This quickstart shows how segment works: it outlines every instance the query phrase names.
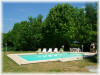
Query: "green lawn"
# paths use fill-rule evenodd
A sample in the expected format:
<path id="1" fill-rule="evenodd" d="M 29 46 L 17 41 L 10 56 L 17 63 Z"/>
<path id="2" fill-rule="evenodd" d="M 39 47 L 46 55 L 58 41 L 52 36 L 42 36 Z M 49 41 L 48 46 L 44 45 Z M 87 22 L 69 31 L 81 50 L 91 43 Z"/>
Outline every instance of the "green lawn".
<path id="1" fill-rule="evenodd" d="M 20 66 L 13 61 L 13 60 L 8 57 L 7 57 L 5 52 L 2 52 L 3 55 L 2 56 L 3 59 L 1 60 L 3 60 L 2 65 L 3 63 L 2 68 L 3 66 L 2 71 L 4 73 L 8 73 L 8 72 L 12 73 L 10 72 L 15 73 L 23 73 L 27 72 L 25 73 L 38 72 L 51 72 L 49 73 L 58 72 L 88 72 L 89 73 L 87 69 L 84 67 L 89 66 L 97 66 L 97 62 L 90 60 L 93 58 L 90 58 L 82 60 L 73 61 L 63 62 L 50 62 L 36 63 L 32 64 L 22 65 Z M 22 52 L 10 51 L 6 54 L 11 53 L 23 53 L 23 52 L 22 50 Z M 24 52 L 24 53 L 27 53 L 30 52 L 28 53 L 32 52 L 31 53 L 34 51 L 27 51 L 29 52 Z M 94 61 L 94 56 L 93 59 Z"/>

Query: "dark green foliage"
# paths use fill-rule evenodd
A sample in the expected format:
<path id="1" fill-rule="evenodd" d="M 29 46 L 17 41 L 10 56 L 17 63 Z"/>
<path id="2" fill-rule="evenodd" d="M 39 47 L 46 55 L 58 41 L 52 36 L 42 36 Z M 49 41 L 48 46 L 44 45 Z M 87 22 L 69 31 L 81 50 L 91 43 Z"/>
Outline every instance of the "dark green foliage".
<path id="1" fill-rule="evenodd" d="M 95 42 L 97 46 L 97 4 L 91 5 L 93 4 L 86 4 L 86 5 L 85 9 L 81 8 L 80 9 L 76 7 L 76 8 L 72 6 L 71 5 L 66 3 L 67 4 L 57 4 L 55 7 L 51 8 L 45 20 L 43 22 L 42 18 L 42 14 L 35 18 L 29 16 L 27 21 L 23 21 L 19 23 L 14 24 L 14 26 L 12 30 L 5 34 L 3 34 L 3 47 L 7 41 L 8 46 L 12 48 L 12 47 L 16 50 L 34 50 L 34 51 L 38 49 L 39 48 L 56 48 L 61 48 L 62 44 L 63 45 L 65 46 L 64 50 L 68 51 L 70 47 L 80 47 L 81 49 L 81 44 L 86 45 L 92 43 L 90 42 Z M 71 43 L 76 40 L 80 42 L 80 44 L 74 45 Z M 89 45 L 85 48 L 88 49 L 89 49 Z"/>
<path id="2" fill-rule="evenodd" d="M 47 39 L 52 41 L 47 41 L 47 42 L 49 45 L 49 47 L 62 47 L 60 46 L 71 41 L 72 37 L 71 39 L 72 35 L 69 35 L 72 33 L 73 35 L 73 29 L 75 28 L 73 28 L 75 24 L 74 21 L 72 14 L 74 14 L 74 10 L 75 11 L 73 7 L 68 4 L 62 5 L 64 4 L 59 4 L 53 8 L 52 7 L 48 15 L 47 16 L 45 24 L 46 25 L 44 29 L 44 33 L 43 36 L 46 37 L 45 40 Z"/>
<path id="3" fill-rule="evenodd" d="M 87 59 L 92 62 L 97 63 L 98 61 L 98 55 L 97 54 L 95 55 L 87 58 Z"/>

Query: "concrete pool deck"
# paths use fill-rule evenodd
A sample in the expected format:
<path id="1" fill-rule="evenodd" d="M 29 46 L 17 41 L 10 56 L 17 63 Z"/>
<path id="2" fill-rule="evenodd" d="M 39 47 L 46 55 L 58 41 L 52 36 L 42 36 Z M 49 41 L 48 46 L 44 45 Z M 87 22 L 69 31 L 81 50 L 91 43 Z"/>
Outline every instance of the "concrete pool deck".
<path id="1" fill-rule="evenodd" d="M 32 61 L 28 61 L 24 59 L 17 55 L 25 55 L 36 54 L 38 53 L 21 53 L 19 54 L 8 54 L 7 56 L 13 60 L 19 65 L 25 64 L 36 63 L 42 62 L 55 61 L 59 61 L 63 62 L 77 60 L 82 60 L 83 58 L 83 56 L 77 57 L 63 58 L 56 59 L 46 60 Z M 92 56 L 96 54 L 96 53 L 82 52 L 64 52 L 67 53 L 80 53 L 84 54 L 84 57 Z M 44 53 L 40 53 L 38 54 L 42 54 Z"/>

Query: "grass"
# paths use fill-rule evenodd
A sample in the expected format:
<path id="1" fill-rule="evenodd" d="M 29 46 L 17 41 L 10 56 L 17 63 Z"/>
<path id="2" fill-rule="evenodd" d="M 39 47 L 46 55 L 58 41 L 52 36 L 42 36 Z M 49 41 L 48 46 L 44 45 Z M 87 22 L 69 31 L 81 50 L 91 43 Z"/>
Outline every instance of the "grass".
<path id="1" fill-rule="evenodd" d="M 87 69 L 84 67 L 89 66 L 97 66 L 97 62 L 94 62 L 89 59 L 89 58 L 82 60 L 73 61 L 63 62 L 55 62 L 57 61 L 53 62 L 49 62 L 37 63 L 32 64 L 22 65 L 20 66 L 13 61 L 13 60 L 8 57 L 7 57 L 5 52 L 2 53 L 3 62 L 2 65 L 3 63 L 2 68 L 3 66 L 2 71 L 4 73 L 10 73 L 8 72 L 13 73 L 28 73 L 37 72 L 35 73 L 40 72 L 46 72 L 50 73 L 57 72 L 57 73 L 62 72 L 82 72 L 80 73 L 85 72 L 89 73 Z M 7 54 L 12 53 L 30 53 L 34 51 L 27 51 L 29 52 L 26 51 L 22 52 L 24 51 L 18 52 L 14 51 L 11 51 L 7 52 Z"/>

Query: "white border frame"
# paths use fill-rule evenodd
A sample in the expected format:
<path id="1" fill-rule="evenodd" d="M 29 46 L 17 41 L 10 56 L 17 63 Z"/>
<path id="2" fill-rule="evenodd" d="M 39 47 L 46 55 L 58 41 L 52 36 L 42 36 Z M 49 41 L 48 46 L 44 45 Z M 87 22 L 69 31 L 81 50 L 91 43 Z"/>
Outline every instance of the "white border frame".
<path id="1" fill-rule="evenodd" d="M 100 0 L 3 0 L 2 1 L 0 0 L 0 11 L 1 13 L 0 13 L 0 74 L 2 72 L 2 53 L 1 53 L 2 51 L 1 50 L 2 50 L 2 35 L 1 35 L 1 32 L 2 32 L 2 2 L 97 2 L 100 3 Z M 100 38 L 100 31 L 99 30 L 100 30 L 100 25 L 99 25 L 100 24 L 100 4 L 98 4 L 98 50 L 100 49 L 99 43 L 100 44 L 100 41 L 99 38 Z M 82 73 L 67 73 L 67 75 L 71 74 L 72 75 L 75 74 L 75 75 L 79 75 L 82 74 Z M 4 75 L 19 75 L 17 73 L 13 73 L 13 74 L 9 73 L 8 74 L 3 73 Z M 42 74 L 44 75 L 45 74 L 45 75 L 50 75 L 48 73 L 41 73 Z M 21 75 L 25 75 L 26 74 L 27 75 L 28 73 L 21 73 Z M 83 73 L 83 74 L 89 75 L 89 74 L 86 73 Z M 59 73 L 59 74 L 66 74 L 66 73 Z M 98 70 L 99 72 L 98 74 L 100 73 L 100 69 Z M 40 73 L 34 73 L 36 75 L 36 74 L 40 74 Z M 90 75 L 95 75 L 94 73 L 91 74 Z M 100 64 L 99 64 L 99 68 L 100 68 Z M 100 60 L 98 59 L 100 63 Z M 98 51 L 100 53 L 100 51 Z M 30 75 L 32 75 L 32 73 Z M 53 75 L 55 75 L 55 73 Z M 97 74 L 96 75 L 97 75 Z"/>

